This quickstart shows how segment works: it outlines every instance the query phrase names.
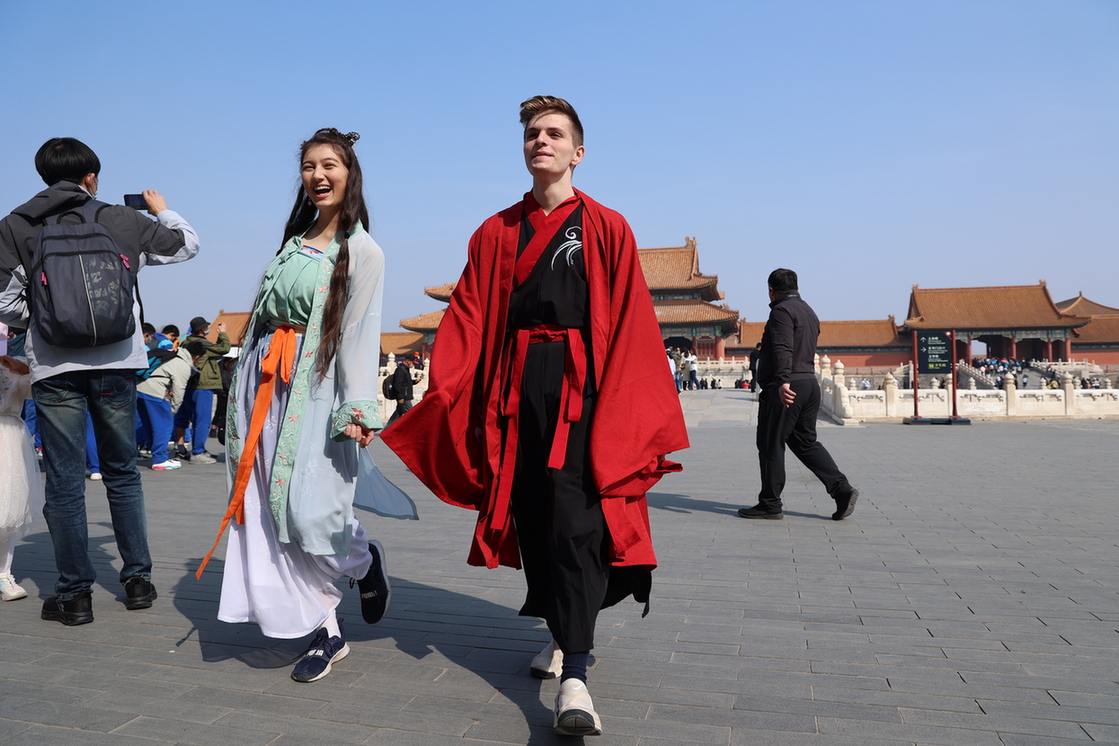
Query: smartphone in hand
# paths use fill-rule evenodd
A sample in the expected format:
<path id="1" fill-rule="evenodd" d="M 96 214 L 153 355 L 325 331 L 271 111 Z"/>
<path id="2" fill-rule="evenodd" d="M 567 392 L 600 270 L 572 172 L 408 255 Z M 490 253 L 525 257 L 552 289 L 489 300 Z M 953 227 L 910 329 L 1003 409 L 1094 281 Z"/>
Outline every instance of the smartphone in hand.
<path id="1" fill-rule="evenodd" d="M 124 205 L 139 210 L 146 210 L 148 207 L 147 203 L 142 194 L 124 194 Z"/>

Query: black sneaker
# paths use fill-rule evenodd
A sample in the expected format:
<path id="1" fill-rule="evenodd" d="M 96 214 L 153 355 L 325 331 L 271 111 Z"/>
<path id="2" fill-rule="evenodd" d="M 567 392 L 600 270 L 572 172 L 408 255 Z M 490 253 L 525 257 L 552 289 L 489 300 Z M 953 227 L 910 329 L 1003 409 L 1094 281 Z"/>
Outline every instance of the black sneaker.
<path id="1" fill-rule="evenodd" d="M 320 628 L 306 653 L 296 664 L 291 675 L 292 679 L 298 682 L 305 683 L 316 681 L 326 676 L 330 671 L 333 663 L 346 657 L 351 650 L 345 641 L 345 635 L 341 620 L 339 620 L 339 628 L 341 636 L 328 637 L 326 628 Z"/>
<path id="2" fill-rule="evenodd" d="M 141 576 L 133 576 L 125 582 L 126 599 L 125 603 L 127 610 L 134 610 L 152 607 L 152 603 L 157 597 L 157 593 L 152 583 L 147 579 Z"/>
<path id="3" fill-rule="evenodd" d="M 753 507 L 747 508 L 739 508 L 738 515 L 743 518 L 752 519 L 779 520 L 783 519 L 783 511 L 769 512 L 759 504 Z"/>
<path id="4" fill-rule="evenodd" d="M 94 620 L 92 609 L 92 598 L 91 591 L 80 591 L 71 598 L 64 600 L 57 596 L 50 597 L 45 600 L 41 614 L 41 620 L 56 621 L 68 626 L 74 626 L 89 623 Z"/>
<path id="5" fill-rule="evenodd" d="M 859 490 L 850 485 L 848 490 L 840 493 L 835 496 L 837 506 L 837 510 L 832 516 L 833 520 L 838 521 L 850 516 L 853 512 L 857 500 L 860 494 Z"/>
<path id="6" fill-rule="evenodd" d="M 356 581 L 359 590 L 363 620 L 369 624 L 376 624 L 384 617 L 391 599 L 391 588 L 387 572 L 387 567 L 385 551 L 381 543 L 375 540 L 369 543 L 373 559 L 369 570 L 364 577 Z M 351 588 L 355 581 L 351 578 Z"/>

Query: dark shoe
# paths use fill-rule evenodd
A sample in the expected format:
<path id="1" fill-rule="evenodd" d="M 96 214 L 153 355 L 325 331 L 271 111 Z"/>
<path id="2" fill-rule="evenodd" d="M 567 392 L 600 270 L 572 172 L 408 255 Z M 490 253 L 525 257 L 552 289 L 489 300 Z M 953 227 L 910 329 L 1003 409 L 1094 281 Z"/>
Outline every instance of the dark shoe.
<path id="1" fill-rule="evenodd" d="M 57 596 L 53 596 L 46 599 L 41 614 L 41 620 L 56 621 L 68 626 L 74 626 L 92 622 L 94 618 L 92 612 L 92 596 L 90 591 L 81 591 L 71 598 L 63 601 Z"/>
<path id="2" fill-rule="evenodd" d="M 739 508 L 738 515 L 743 518 L 752 519 L 779 520 L 783 519 L 783 511 L 769 512 L 760 505 L 749 508 Z"/>
<path id="3" fill-rule="evenodd" d="M 391 599 L 391 587 L 389 582 L 385 552 L 381 543 L 375 540 L 370 542 L 370 548 L 373 558 L 370 568 L 364 577 L 356 581 L 360 595 L 362 614 L 364 621 L 369 624 L 376 624 L 384 617 Z M 351 578 L 351 587 L 355 584 Z"/>
<path id="4" fill-rule="evenodd" d="M 306 653 L 296 664 L 291 675 L 292 679 L 298 682 L 305 683 L 316 681 L 326 676 L 330 671 L 333 663 L 346 657 L 351 650 L 346 643 L 344 629 L 339 619 L 340 636 L 329 637 L 325 628 L 320 628 Z"/>
<path id="5" fill-rule="evenodd" d="M 858 489 L 850 486 L 849 490 L 838 494 L 835 498 L 837 506 L 837 510 L 832 516 L 833 520 L 838 521 L 850 516 L 853 512 L 855 505 L 860 493 Z"/>
<path id="6" fill-rule="evenodd" d="M 134 610 L 152 607 L 152 603 L 157 597 L 157 593 L 152 583 L 141 576 L 130 577 L 125 583 L 126 599 L 125 605 L 128 610 Z"/>

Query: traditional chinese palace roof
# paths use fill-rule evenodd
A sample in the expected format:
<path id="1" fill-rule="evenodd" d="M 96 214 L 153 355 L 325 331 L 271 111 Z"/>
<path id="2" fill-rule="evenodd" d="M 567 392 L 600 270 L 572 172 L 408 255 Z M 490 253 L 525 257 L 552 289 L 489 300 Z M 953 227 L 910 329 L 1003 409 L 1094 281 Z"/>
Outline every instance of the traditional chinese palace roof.
<path id="1" fill-rule="evenodd" d="M 207 339 L 212 343 L 216 343 L 218 336 L 217 326 L 221 323 L 225 323 L 227 327 L 226 332 L 233 346 L 242 346 L 249 322 L 251 318 L 251 312 L 226 312 L 223 308 L 212 322 Z"/>
<path id="2" fill-rule="evenodd" d="M 381 337 L 381 352 L 383 356 L 391 353 L 398 357 L 405 355 L 410 355 L 414 352 L 421 350 L 424 339 L 424 334 L 415 332 L 382 332 Z"/>
<path id="3" fill-rule="evenodd" d="M 426 333 L 434 333 L 437 329 L 446 309 L 439 309 L 439 310 L 400 321 L 399 325 L 404 328 L 415 332 Z"/>
<path id="4" fill-rule="evenodd" d="M 438 301 L 448 303 L 453 292 L 458 282 L 452 282 L 432 287 L 428 287 L 424 289 L 426 295 Z"/>
<path id="5" fill-rule="evenodd" d="M 1089 317 L 1062 313 L 1052 301 L 1044 280 L 1039 285 L 927 289 L 913 285 L 908 314 L 903 326 L 909 329 L 952 330 L 992 330 L 1060 328 L 1069 329 L 1083 326 L 1089 322 Z"/>
<path id="6" fill-rule="evenodd" d="M 1086 299 L 1081 292 L 1077 297 L 1056 303 L 1056 307 L 1064 314 L 1068 314 L 1086 316 L 1096 316 L 1119 315 L 1119 309 L 1106 306 L 1102 304 Z"/>
<path id="7" fill-rule="evenodd" d="M 698 295 L 704 301 L 716 301 L 723 300 L 725 296 L 717 287 L 718 275 L 706 275 L 699 271 L 698 251 L 695 239 L 691 237 L 685 237 L 685 246 L 659 248 L 639 249 L 638 253 L 643 273 L 650 290 L 654 295 L 673 291 Z"/>

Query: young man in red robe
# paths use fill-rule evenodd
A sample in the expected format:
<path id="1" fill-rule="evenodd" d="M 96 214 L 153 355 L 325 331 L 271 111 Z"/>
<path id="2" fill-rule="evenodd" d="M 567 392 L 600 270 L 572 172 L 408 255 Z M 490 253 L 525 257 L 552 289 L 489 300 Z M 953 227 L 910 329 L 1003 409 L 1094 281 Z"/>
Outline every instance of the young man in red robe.
<path id="1" fill-rule="evenodd" d="M 663 341 L 640 266 L 633 234 L 623 217 L 572 188 L 572 172 L 584 156 L 583 129 L 575 110 L 564 99 L 539 95 L 521 104 L 524 157 L 534 185 L 520 202 L 486 220 L 470 240 L 468 262 L 436 335 L 427 394 L 403 419 L 409 426 L 385 431 L 382 439 L 440 499 L 480 512 L 468 563 L 524 567 L 529 592 L 520 614 L 545 618 L 554 640 L 529 666 L 533 676 L 562 679 L 555 707 L 555 732 L 570 735 L 601 734 L 601 724 L 586 688 L 586 670 L 598 611 L 631 595 L 648 606 L 654 557 L 645 494 L 665 473 L 681 469 L 663 456 L 689 445 L 673 378 L 664 364 Z"/>

